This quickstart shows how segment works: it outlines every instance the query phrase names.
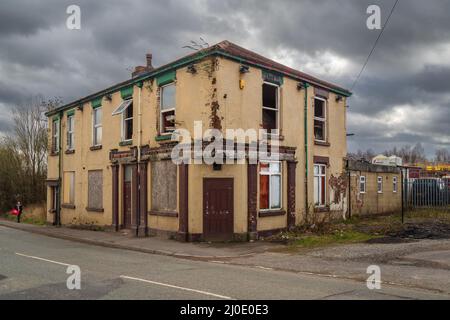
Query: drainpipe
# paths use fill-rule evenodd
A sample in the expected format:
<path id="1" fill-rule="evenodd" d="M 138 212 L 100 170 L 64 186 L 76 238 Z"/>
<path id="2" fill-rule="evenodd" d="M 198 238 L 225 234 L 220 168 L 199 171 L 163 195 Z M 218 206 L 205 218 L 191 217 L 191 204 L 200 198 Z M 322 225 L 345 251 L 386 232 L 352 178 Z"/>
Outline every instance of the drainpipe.
<path id="1" fill-rule="evenodd" d="M 62 128 L 63 112 L 61 111 L 60 110 L 59 114 L 58 145 L 58 188 L 56 208 L 55 216 L 56 214 L 55 225 L 57 226 L 61 226 L 61 201 L 62 179 Z"/>
<path id="2" fill-rule="evenodd" d="M 139 233 L 141 221 L 141 163 L 140 165 L 141 158 L 141 130 L 142 126 L 141 121 L 142 117 L 141 102 L 141 95 L 143 83 L 142 81 L 137 83 L 139 89 L 138 100 L 138 130 L 137 153 L 137 197 L 134 198 L 137 199 L 136 208 L 137 212 L 136 217 L 137 215 L 137 221 L 136 226 L 137 236 L 139 236 Z"/>
<path id="3" fill-rule="evenodd" d="M 137 157 L 138 163 L 140 162 L 141 154 L 140 155 L 141 145 L 141 134 L 142 136 L 141 127 L 141 121 L 142 117 L 141 106 L 141 94 L 142 90 L 143 82 L 139 82 L 137 85 L 139 89 L 138 102 L 138 152 Z"/>
<path id="4" fill-rule="evenodd" d="M 307 90 L 309 86 L 308 82 L 304 82 L 304 87 L 305 91 L 304 96 L 304 137 L 305 159 L 305 182 L 304 180 L 305 188 L 305 220 L 308 216 L 308 209 L 309 211 L 308 204 L 308 129 L 307 127 L 308 123 L 307 118 L 308 114 L 307 109 L 308 111 L 308 99 Z"/>

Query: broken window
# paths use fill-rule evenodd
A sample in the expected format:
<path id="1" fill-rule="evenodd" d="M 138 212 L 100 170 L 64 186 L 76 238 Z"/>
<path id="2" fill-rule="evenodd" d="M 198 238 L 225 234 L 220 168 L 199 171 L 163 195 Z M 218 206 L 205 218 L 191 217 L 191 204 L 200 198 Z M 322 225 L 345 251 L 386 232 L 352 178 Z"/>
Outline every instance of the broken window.
<path id="1" fill-rule="evenodd" d="M 314 202 L 317 207 L 325 206 L 326 202 L 326 165 L 324 164 L 314 164 Z"/>
<path id="2" fill-rule="evenodd" d="M 124 141 L 130 140 L 132 139 L 133 131 L 133 106 L 132 99 L 127 99 L 129 100 L 124 100 L 116 109 L 112 114 L 114 117 L 114 115 L 118 115 L 120 114 L 122 118 L 121 131 L 121 140 Z"/>
<path id="3" fill-rule="evenodd" d="M 377 179 L 377 191 L 378 193 L 382 193 L 383 191 L 383 178 L 380 176 L 378 176 Z"/>
<path id="4" fill-rule="evenodd" d="M 263 129 L 265 129 L 270 133 L 277 133 L 279 128 L 279 116 L 278 114 L 279 110 L 278 95 L 279 87 L 276 85 L 267 83 L 263 83 L 262 92 L 263 105 L 262 108 L 262 113 Z M 275 131 L 269 131 L 271 130 L 277 130 Z"/>
<path id="5" fill-rule="evenodd" d="M 315 97 L 314 102 L 314 134 L 315 140 L 321 141 L 325 141 L 326 139 L 326 101 L 323 99 Z"/>
<path id="6" fill-rule="evenodd" d="M 282 200 L 281 191 L 281 162 L 270 162 L 266 163 L 260 163 L 260 209 L 262 210 L 281 209 L 281 198 Z"/>
<path id="7" fill-rule="evenodd" d="M 161 92 L 160 97 L 161 95 L 160 103 L 161 117 L 160 122 L 161 120 L 161 125 L 160 130 L 161 134 L 165 134 L 173 132 L 175 129 L 175 84 L 171 83 L 160 88 Z"/>
<path id="8" fill-rule="evenodd" d="M 93 110 L 93 146 L 98 146 L 102 144 L 102 109 L 103 108 L 99 107 Z"/>
<path id="9" fill-rule="evenodd" d="M 63 179 L 64 177 L 63 203 L 68 204 L 74 204 L 75 202 L 75 172 L 71 171 L 67 171 L 69 172 L 64 172 L 64 174 Z"/>
<path id="10" fill-rule="evenodd" d="M 89 170 L 88 173 L 88 209 L 103 209 L 103 179 L 102 170 Z"/>
<path id="11" fill-rule="evenodd" d="M 393 179 L 393 192 L 396 193 L 397 191 L 398 182 L 397 178 L 398 180 L 397 176 L 394 176 Z"/>
<path id="12" fill-rule="evenodd" d="M 359 183 L 360 188 L 359 188 L 360 193 L 365 193 L 366 191 L 366 177 L 364 176 L 360 176 Z"/>
<path id="13" fill-rule="evenodd" d="M 51 149 L 52 153 L 57 153 L 59 150 L 59 119 L 55 119 L 57 120 L 53 120 L 52 125 L 52 140 Z"/>
<path id="14" fill-rule="evenodd" d="M 151 163 L 151 207 L 153 212 L 175 212 L 177 208 L 177 167 L 171 160 L 165 160 L 163 161 L 156 161 Z"/>
<path id="15" fill-rule="evenodd" d="M 74 119 L 75 119 L 74 115 L 71 115 L 67 117 L 67 149 L 69 150 L 73 150 L 74 148 L 74 131 L 75 123 Z"/>

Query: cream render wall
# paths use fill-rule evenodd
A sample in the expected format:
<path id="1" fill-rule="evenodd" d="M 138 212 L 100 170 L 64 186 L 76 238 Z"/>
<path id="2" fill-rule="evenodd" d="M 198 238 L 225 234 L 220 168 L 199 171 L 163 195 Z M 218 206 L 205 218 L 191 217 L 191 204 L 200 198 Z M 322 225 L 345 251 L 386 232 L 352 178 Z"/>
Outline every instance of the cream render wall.
<path id="1" fill-rule="evenodd" d="M 219 108 L 217 113 L 222 129 L 258 129 L 262 127 L 262 70 L 250 66 L 248 73 L 243 74 L 239 72 L 239 63 L 223 58 L 209 57 L 196 65 L 198 72 L 194 74 L 188 73 L 184 67 L 176 70 L 176 127 L 188 129 L 193 135 L 194 121 L 199 120 L 203 122 L 203 131 L 210 128 L 212 102 L 217 101 Z M 92 144 L 92 108 L 90 103 L 85 103 L 82 110 L 75 110 L 75 153 L 68 155 L 63 153 L 62 171 L 76 171 L 75 209 L 61 209 L 62 223 L 93 223 L 101 225 L 112 225 L 112 176 L 109 158 L 110 149 L 128 150 L 130 146 L 120 147 L 121 127 L 121 116 L 111 116 L 112 111 L 123 101 L 118 91 L 110 96 L 112 101 L 102 98 L 103 122 L 103 132 L 102 149 L 93 151 L 89 149 Z M 296 173 L 296 219 L 299 223 L 305 214 L 305 199 L 304 180 L 305 176 L 304 127 L 304 100 L 305 90 L 297 88 L 298 81 L 285 76 L 283 84 L 280 89 L 281 145 L 285 146 L 296 147 L 297 168 Z M 232 177 L 234 181 L 234 233 L 247 233 L 247 165 L 224 165 L 221 171 L 213 171 L 212 166 L 202 165 L 189 165 L 189 233 L 201 233 L 203 224 L 202 198 L 203 194 L 203 177 Z M 314 88 L 310 87 L 308 91 L 308 122 L 309 204 L 313 203 L 313 156 L 326 156 L 330 158 L 328 176 L 341 174 L 343 169 L 343 158 L 346 154 L 345 101 L 335 102 L 335 93 L 330 93 L 328 108 L 328 134 L 330 147 L 314 146 L 313 131 L 313 104 Z M 156 148 L 161 144 L 155 140 L 159 118 L 159 90 L 155 80 L 145 80 L 141 90 L 135 85 L 133 96 L 134 120 L 132 145 L 136 147 L 138 139 L 138 106 L 140 93 L 142 121 L 141 134 L 141 144 Z M 103 213 L 86 211 L 88 193 L 87 171 L 103 169 Z M 149 227 L 170 231 L 178 231 L 178 218 L 149 216 L 148 223 Z M 286 227 L 286 215 L 282 216 L 258 218 L 258 230 L 267 230 Z M 48 178 L 58 178 L 58 156 L 49 156 L 48 165 Z M 287 201 L 286 183 L 287 178 L 285 161 L 283 164 L 283 209 L 286 209 Z M 66 112 L 62 118 L 62 152 L 66 151 Z M 148 203 L 151 208 L 151 173 L 149 168 Z M 119 194 L 122 194 L 122 178 L 123 172 L 121 167 L 120 172 Z M 122 200 L 119 196 L 119 215 L 122 220 Z M 244 89 L 239 89 L 239 80 L 244 80 Z M 53 214 L 48 213 L 48 221 L 53 221 Z M 48 210 L 50 207 L 50 194 L 48 194 Z M 342 202 L 337 209 L 342 209 Z M 326 193 L 331 196 L 330 190 Z"/>

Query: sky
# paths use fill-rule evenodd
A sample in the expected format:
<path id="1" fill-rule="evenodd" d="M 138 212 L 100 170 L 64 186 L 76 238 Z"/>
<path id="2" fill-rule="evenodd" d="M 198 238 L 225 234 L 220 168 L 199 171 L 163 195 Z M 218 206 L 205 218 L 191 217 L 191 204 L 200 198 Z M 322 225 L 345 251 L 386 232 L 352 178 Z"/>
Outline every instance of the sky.
<path id="1" fill-rule="evenodd" d="M 381 23 L 384 24 L 395 0 L 376 1 L 352 0 L 296 0 L 276 1 L 254 0 L 193 0 L 189 1 L 109 0 L 88 1 L 82 0 L 2 0 L 0 4 L 0 135 L 11 130 L 11 108 L 37 94 L 48 98 L 59 97 L 66 103 L 130 78 L 131 70 L 137 65 L 145 65 L 145 53 L 153 53 L 153 65 L 158 66 L 190 53 L 184 46 L 201 37 L 211 45 L 226 39 L 286 65 L 350 89 L 380 31 L 367 29 L 367 6 L 375 4 L 381 8 Z M 431 158 L 436 148 L 450 148 L 450 1 L 438 0 L 432 2 L 416 0 L 400 0 L 364 71 L 352 91 L 353 95 L 348 101 L 347 127 L 354 136 L 348 138 L 349 152 L 371 148 L 377 153 L 396 146 L 413 145 L 420 141 Z M 67 7 L 74 4 L 81 8 L 81 30 L 70 30 L 66 27 Z"/>

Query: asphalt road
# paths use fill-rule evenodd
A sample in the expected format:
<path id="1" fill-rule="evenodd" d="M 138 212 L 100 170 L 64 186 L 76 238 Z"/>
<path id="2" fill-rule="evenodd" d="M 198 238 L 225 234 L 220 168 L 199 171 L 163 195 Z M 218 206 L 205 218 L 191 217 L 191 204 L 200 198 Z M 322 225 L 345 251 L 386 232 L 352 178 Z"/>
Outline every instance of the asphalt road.
<path id="1" fill-rule="evenodd" d="M 0 226 L 0 300 L 7 299 L 192 299 L 200 300 L 207 299 L 450 299 L 447 295 L 407 287 L 382 285 L 381 290 L 369 290 L 364 282 L 288 272 L 252 267 L 230 265 L 212 261 L 197 261 L 94 246 L 42 236 Z M 66 272 L 69 265 L 78 265 L 81 271 L 81 290 L 68 290 L 66 283 L 69 276 Z"/>

